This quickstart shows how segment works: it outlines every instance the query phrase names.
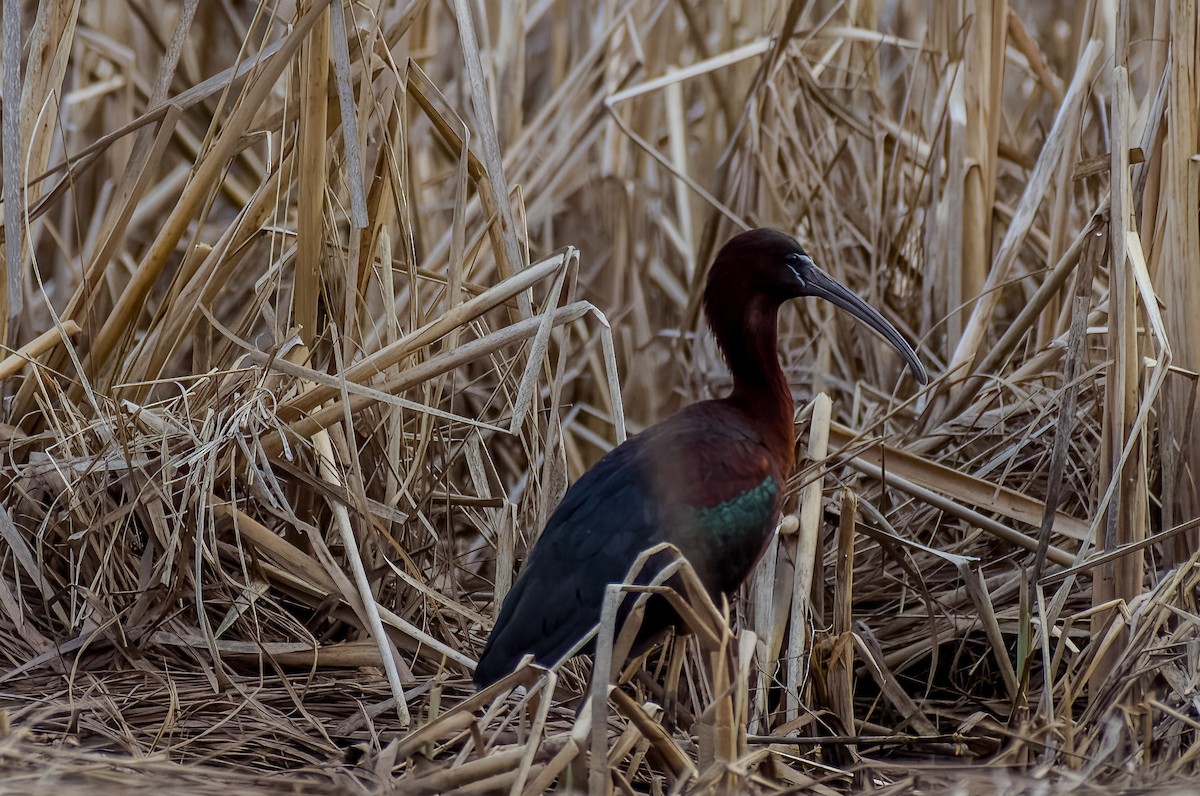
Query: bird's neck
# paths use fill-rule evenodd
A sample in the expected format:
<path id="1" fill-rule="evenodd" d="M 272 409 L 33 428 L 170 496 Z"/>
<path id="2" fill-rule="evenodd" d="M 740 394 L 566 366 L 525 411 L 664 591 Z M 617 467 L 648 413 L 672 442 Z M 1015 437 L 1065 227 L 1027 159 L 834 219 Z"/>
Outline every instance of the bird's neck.
<path id="1" fill-rule="evenodd" d="M 744 411 L 782 461 L 791 464 L 794 449 L 793 404 L 791 393 L 778 359 L 777 346 L 779 301 L 755 294 L 742 301 L 722 302 L 722 307 L 735 307 L 735 312 L 709 311 L 712 329 L 733 377 L 733 390 L 726 400 Z"/>

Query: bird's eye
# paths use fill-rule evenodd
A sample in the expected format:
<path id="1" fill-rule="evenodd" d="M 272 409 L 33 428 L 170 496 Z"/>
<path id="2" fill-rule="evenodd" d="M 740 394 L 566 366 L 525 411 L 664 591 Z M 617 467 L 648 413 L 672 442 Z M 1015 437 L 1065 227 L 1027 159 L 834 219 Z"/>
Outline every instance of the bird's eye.
<path id="1" fill-rule="evenodd" d="M 792 272 L 796 279 L 803 285 L 805 281 L 800 269 L 804 259 L 802 255 L 793 252 L 785 255 L 785 263 Z"/>

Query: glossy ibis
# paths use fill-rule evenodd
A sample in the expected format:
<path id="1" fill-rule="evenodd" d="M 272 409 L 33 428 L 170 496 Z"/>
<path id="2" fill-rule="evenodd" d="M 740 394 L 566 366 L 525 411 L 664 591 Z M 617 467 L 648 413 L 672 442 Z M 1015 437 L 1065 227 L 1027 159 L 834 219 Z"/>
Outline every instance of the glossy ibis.
<path id="1" fill-rule="evenodd" d="M 817 267 L 792 236 L 761 228 L 734 237 L 721 249 L 709 273 L 703 301 L 709 324 L 733 377 L 733 390 L 727 398 L 696 403 L 611 450 L 573 485 L 553 513 L 503 605 L 475 672 L 475 683 L 481 688 L 512 672 L 527 652 L 546 667 L 559 662 L 598 622 L 606 585 L 622 582 L 638 556 L 653 545 L 668 541 L 680 549 L 713 597 L 734 592 L 751 571 L 777 525 L 783 488 L 794 461 L 793 399 L 777 357 L 777 310 L 789 299 L 811 296 L 831 301 L 881 334 L 904 357 L 920 384 L 928 377 L 913 348 L 877 311 Z M 664 601 L 655 597 L 647 607 L 638 642 L 648 642 L 679 619 Z"/>

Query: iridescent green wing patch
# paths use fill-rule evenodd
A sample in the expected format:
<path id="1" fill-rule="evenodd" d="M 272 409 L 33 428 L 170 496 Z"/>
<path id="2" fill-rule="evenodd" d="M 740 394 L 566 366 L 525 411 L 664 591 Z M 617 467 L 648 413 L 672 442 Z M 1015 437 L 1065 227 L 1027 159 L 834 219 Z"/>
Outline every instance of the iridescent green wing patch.
<path id="1" fill-rule="evenodd" d="M 760 484 L 716 505 L 698 509 L 695 514 L 699 524 L 706 530 L 718 536 L 733 534 L 760 527 L 770 521 L 775 509 L 779 486 L 773 478 L 768 476 Z"/>

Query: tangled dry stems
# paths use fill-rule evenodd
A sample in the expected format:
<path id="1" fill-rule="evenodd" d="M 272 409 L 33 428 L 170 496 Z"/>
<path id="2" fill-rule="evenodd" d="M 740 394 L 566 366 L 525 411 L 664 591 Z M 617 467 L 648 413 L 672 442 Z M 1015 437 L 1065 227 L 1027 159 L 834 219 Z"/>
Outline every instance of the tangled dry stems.
<path id="1" fill-rule="evenodd" d="M 1127 4 L 1082 4 L 1065 17 L 1025 4 L 747 4 L 738 11 L 690 2 L 435 4 L 173 4 L 154 17 L 140 4 L 27 3 L 19 105 L 19 158 L 5 149 L 5 329 L 0 586 L 0 754 L 8 792 L 127 790 L 151 782 L 180 790 L 537 792 L 553 785 L 639 791 L 844 792 L 869 783 L 881 792 L 1153 786 L 1196 776 L 1198 725 L 1195 371 L 1199 368 L 1196 197 L 1196 7 L 1181 0 L 1132 15 Z M 906 328 L 940 379 L 919 393 L 884 348 L 820 306 L 787 316 L 781 330 L 786 369 L 801 403 L 802 463 L 789 489 L 784 531 L 729 616 L 692 593 L 699 634 L 623 669 L 607 701 L 578 661 L 545 678 L 532 669 L 473 695 L 468 672 L 520 560 L 568 482 L 614 443 L 688 401 L 722 392 L 728 380 L 696 311 L 704 269 L 719 242 L 743 224 L 780 226 L 801 236 L 815 258 Z"/>

